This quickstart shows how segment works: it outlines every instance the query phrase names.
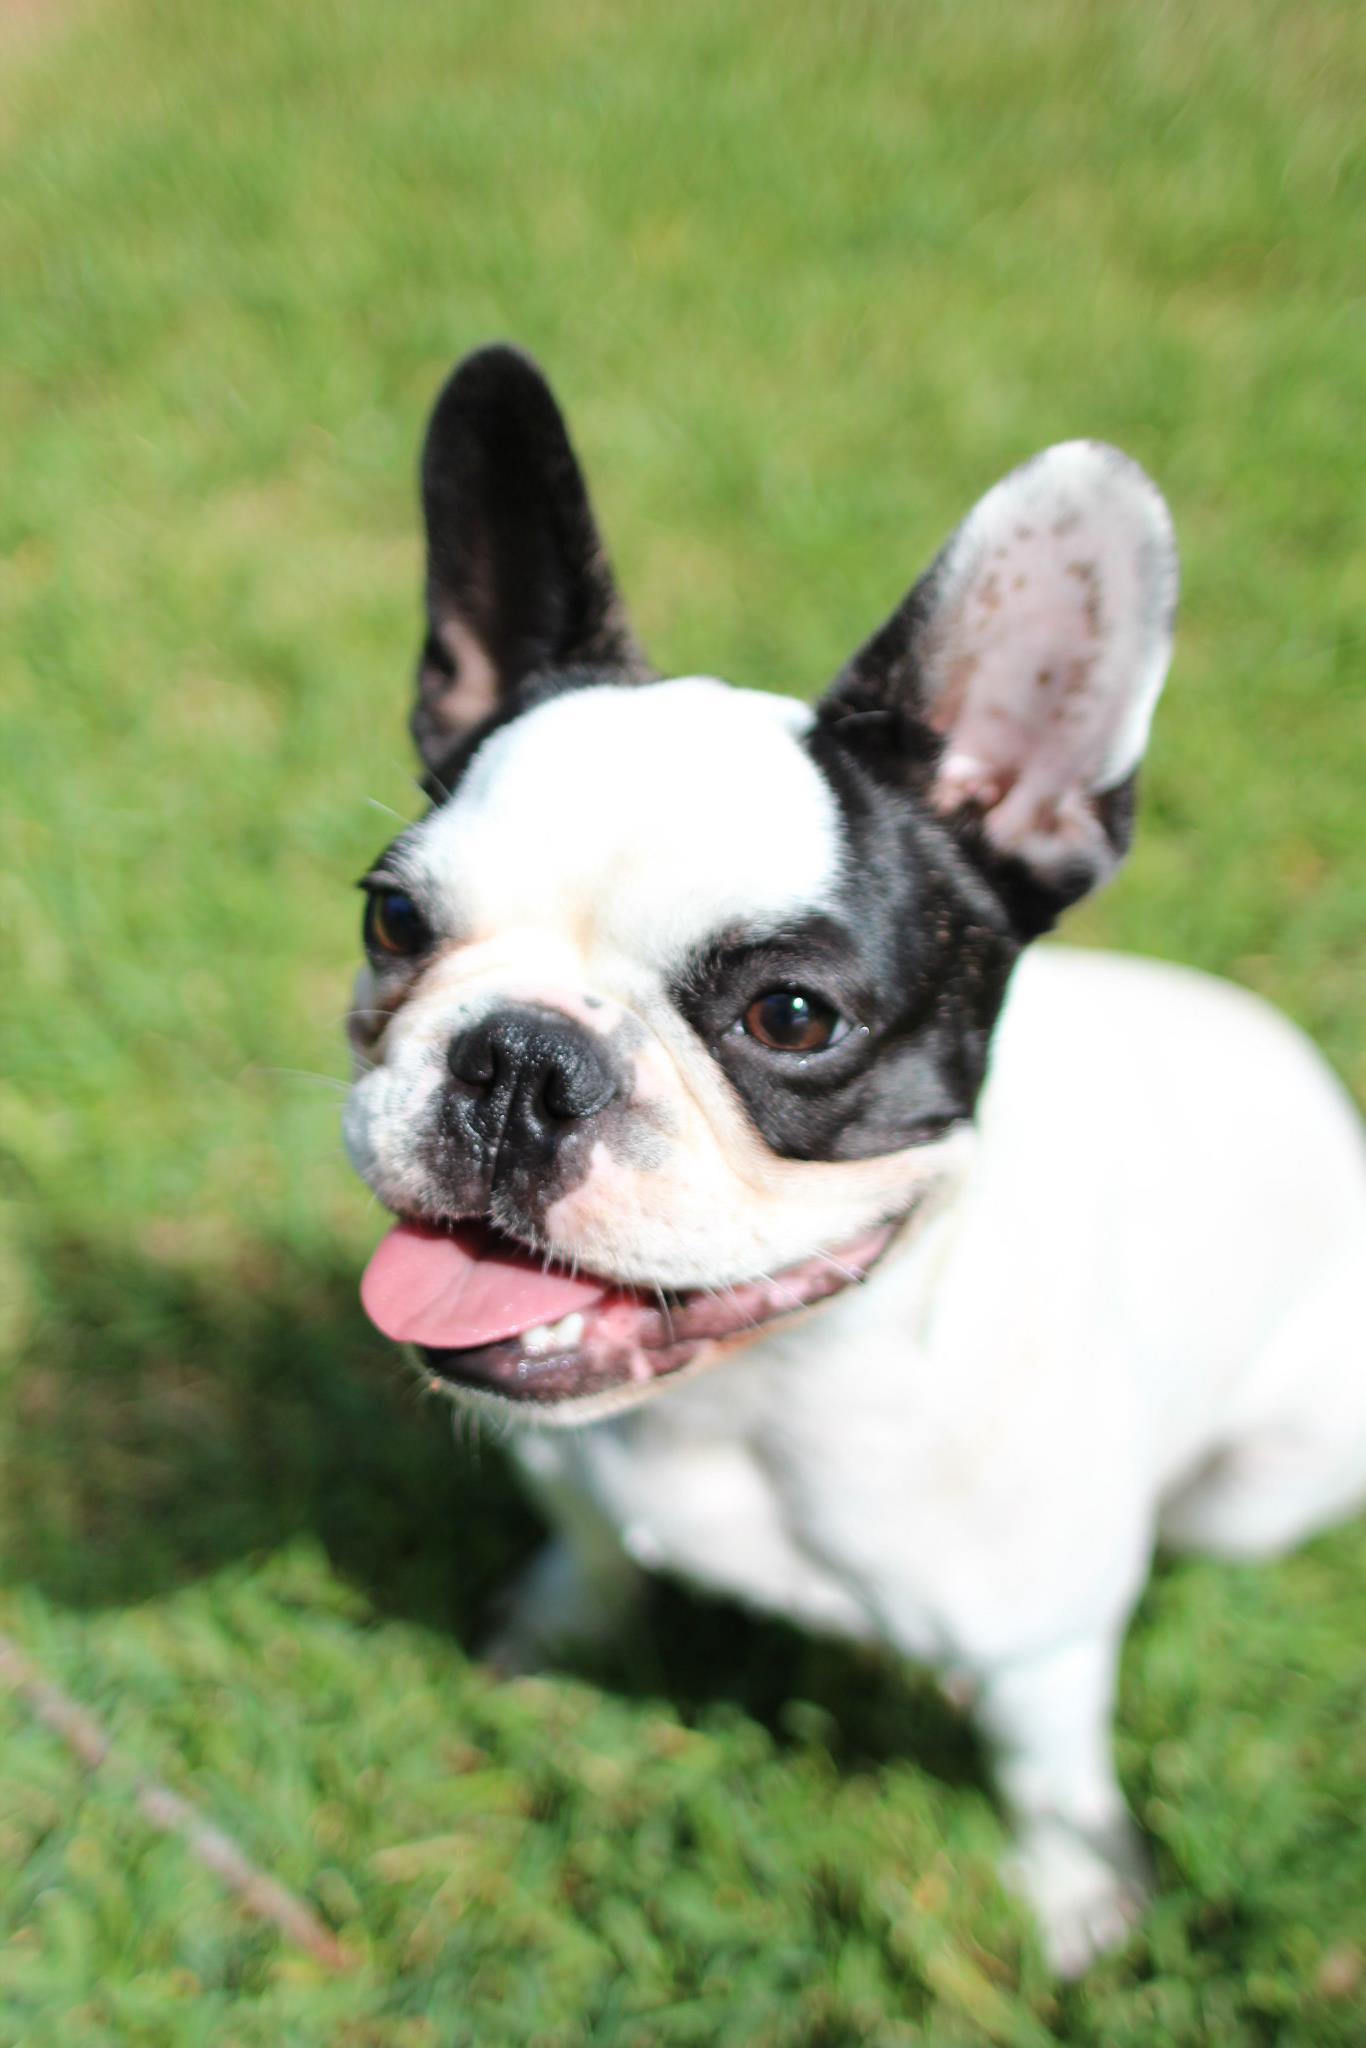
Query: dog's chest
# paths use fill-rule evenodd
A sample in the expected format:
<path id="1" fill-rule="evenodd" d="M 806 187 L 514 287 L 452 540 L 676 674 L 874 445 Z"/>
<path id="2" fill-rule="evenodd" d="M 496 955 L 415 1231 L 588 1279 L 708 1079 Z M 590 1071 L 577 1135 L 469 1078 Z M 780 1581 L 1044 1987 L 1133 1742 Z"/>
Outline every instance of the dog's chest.
<path id="1" fill-rule="evenodd" d="M 847 1438 L 832 1442 L 828 1407 L 807 1410 L 793 1390 L 802 1365 L 790 1344 L 761 1346 L 749 1357 L 626 1416 L 579 1433 L 523 1439 L 517 1454 L 539 1476 L 587 1497 L 637 1563 L 819 1631 L 868 1640 L 887 1634 L 883 1583 L 888 1505 L 873 1508 L 847 1468 Z M 930 1572 L 922 1578 L 902 1543 L 897 1561 L 899 1643 L 904 1650 L 935 1661 L 946 1642 Z M 775 1381 L 787 1398 L 775 1400 Z"/>
<path id="2" fill-rule="evenodd" d="M 862 1637 L 876 1632 L 873 1620 L 842 1574 L 816 1553 L 803 1530 L 800 1503 L 792 1499 L 791 1451 L 781 1451 L 755 1417 L 735 1415 L 733 1386 L 728 1417 L 698 1386 L 648 1410 L 570 1437 L 540 1439 L 533 1456 L 555 1458 L 561 1478 L 588 1496 L 637 1563 L 808 1626 Z"/>

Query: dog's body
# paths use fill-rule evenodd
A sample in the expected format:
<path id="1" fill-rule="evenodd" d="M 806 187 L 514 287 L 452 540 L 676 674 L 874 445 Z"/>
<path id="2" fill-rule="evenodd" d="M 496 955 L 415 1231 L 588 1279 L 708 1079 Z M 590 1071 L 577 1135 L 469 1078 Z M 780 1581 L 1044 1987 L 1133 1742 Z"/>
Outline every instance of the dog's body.
<path id="1" fill-rule="evenodd" d="M 1176 969 L 1049 949 L 1014 965 L 1021 946 L 1112 867 L 1127 840 L 1134 771 L 1166 664 L 1175 563 L 1162 501 L 1131 464 L 1085 443 L 1054 450 L 989 494 L 909 600 L 841 676 L 820 710 L 702 680 L 654 681 L 626 630 L 562 425 L 535 371 L 508 351 L 487 351 L 456 374 L 433 419 L 426 461 L 430 623 L 416 724 L 439 802 L 368 877 L 370 958 L 352 1027 L 363 1064 L 347 1115 L 352 1156 L 383 1199 L 404 1218 L 367 1275 L 367 1305 L 391 1335 L 414 1338 L 460 1398 L 560 1427 L 518 1433 L 514 1448 L 562 1533 L 522 1586 L 504 1649 L 528 1658 L 615 1624 L 647 1568 L 668 1570 L 809 1626 L 889 1642 L 973 1692 L 1017 1829 L 1016 1869 L 1066 1970 L 1119 1936 L 1138 1899 L 1140 1859 L 1107 1753 L 1119 1641 L 1158 1536 L 1242 1557 L 1280 1548 L 1365 1496 L 1366 1161 L 1352 1107 L 1305 1040 L 1253 999 Z"/>
<path id="2" fill-rule="evenodd" d="M 1344 1103 L 1307 1045 L 1254 999 L 1180 969 L 1054 948 L 1023 961 L 1001 1022 L 975 1157 L 869 1285 L 755 1344 L 720 1371 L 589 1430 L 513 1438 L 531 1472 L 582 1491 L 639 1564 L 671 1570 L 806 1624 L 890 1639 L 910 1655 L 974 1679 L 1121 1623 L 1145 1576 L 1155 1531 L 1240 1557 L 1282 1547 L 1366 1487 L 1366 1418 L 1347 1311 L 1360 1305 L 1361 1167 Z M 1115 1075 L 1144 1068 L 1144 1089 L 1116 1091 Z M 1124 1169 L 1096 1177 L 1097 1156 Z M 1191 1157 L 1194 1127 L 1208 1155 Z"/>

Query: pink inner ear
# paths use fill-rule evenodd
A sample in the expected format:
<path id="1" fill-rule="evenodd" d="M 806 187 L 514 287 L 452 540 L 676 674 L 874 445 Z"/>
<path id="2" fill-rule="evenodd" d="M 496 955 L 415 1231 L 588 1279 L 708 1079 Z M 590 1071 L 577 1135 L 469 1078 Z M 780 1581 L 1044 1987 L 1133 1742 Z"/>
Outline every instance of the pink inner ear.
<path id="1" fill-rule="evenodd" d="M 473 631 L 458 617 L 449 611 L 434 624 L 455 665 L 455 675 L 423 674 L 421 684 L 425 707 L 434 729 L 451 736 L 470 730 L 496 709 L 499 693 L 499 680 L 493 661 Z"/>
<path id="2" fill-rule="evenodd" d="M 932 796 L 946 814 L 969 804 L 981 809 L 993 842 L 1045 866 L 1058 864 L 1095 839 L 1099 829 L 1087 798 L 1122 781 L 1138 763 L 1167 661 L 1174 560 L 1163 502 L 1141 471 L 1114 452 L 1081 442 L 1051 449 L 988 493 L 949 547 L 921 650 L 932 691 L 931 720 L 947 744 Z"/>

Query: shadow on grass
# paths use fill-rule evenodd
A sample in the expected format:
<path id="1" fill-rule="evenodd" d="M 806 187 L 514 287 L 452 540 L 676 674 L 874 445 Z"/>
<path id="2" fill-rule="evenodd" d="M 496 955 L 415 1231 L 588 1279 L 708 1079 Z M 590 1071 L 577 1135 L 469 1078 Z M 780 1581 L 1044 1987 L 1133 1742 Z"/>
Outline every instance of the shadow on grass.
<path id="1" fill-rule="evenodd" d="M 49 1306 L 9 1383 L 10 1453 L 2 1520 L 6 1571 L 67 1606 L 128 1605 L 308 1531 L 379 1612 L 416 1621 L 476 1647 L 493 1593 L 537 1543 L 541 1529 L 495 1443 L 454 1444 L 446 1403 L 427 1399 L 394 1350 L 368 1330 L 357 1305 L 355 1271 L 272 1254 L 250 1273 L 216 1277 L 67 1240 L 45 1246 L 39 1264 Z M 968 1728 L 931 1687 L 888 1660 L 749 1617 L 733 1607 L 662 1584 L 630 1646 L 590 1674 L 623 1695 L 668 1698 L 687 1719 L 728 1701 L 768 1728 L 780 1743 L 820 1740 L 846 1770 L 907 1755 L 949 1782 L 980 1782 L 979 1758 Z"/>
<path id="2" fill-rule="evenodd" d="M 29 1261 L 40 1275 L 46 1309 L 10 1384 L 10 1468 L 3 1505 L 7 1567 L 66 1605 L 128 1604 L 311 1530 L 337 1566 L 383 1612 L 421 1621 L 470 1641 L 489 1590 L 535 1542 L 536 1528 L 501 1458 L 453 1454 L 449 1415 L 423 1395 L 399 1356 L 370 1330 L 358 1309 L 355 1271 L 253 1247 L 251 1268 L 219 1276 L 63 1239 Z"/>

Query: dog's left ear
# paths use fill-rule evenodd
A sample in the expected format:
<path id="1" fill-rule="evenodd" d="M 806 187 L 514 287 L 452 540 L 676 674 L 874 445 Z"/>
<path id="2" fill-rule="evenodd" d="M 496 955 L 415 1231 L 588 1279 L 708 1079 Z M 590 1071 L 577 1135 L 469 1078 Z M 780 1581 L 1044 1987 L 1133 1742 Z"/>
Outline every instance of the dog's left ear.
<path id="1" fill-rule="evenodd" d="M 584 670 L 603 680 L 638 680 L 652 673 L 632 636 L 601 541 L 582 474 L 556 400 L 535 362 L 507 344 L 492 344 L 469 355 L 456 368 L 436 400 L 421 460 L 421 489 L 427 541 L 426 605 L 427 622 L 411 728 L 427 767 L 433 770 L 528 677 Z"/>
<path id="2" fill-rule="evenodd" d="M 1170 657 L 1177 579 L 1176 548 L 1166 502 L 1142 470 L 1115 448 L 1081 440 L 1051 447 L 1004 478 L 979 502 L 899 609 L 848 664 L 819 709 L 824 728 L 853 745 L 881 775 L 891 774 L 926 800 L 1002 887 L 1022 928 L 1041 931 L 1070 903 L 1107 877 L 1128 848 L 1137 768 Z"/>

